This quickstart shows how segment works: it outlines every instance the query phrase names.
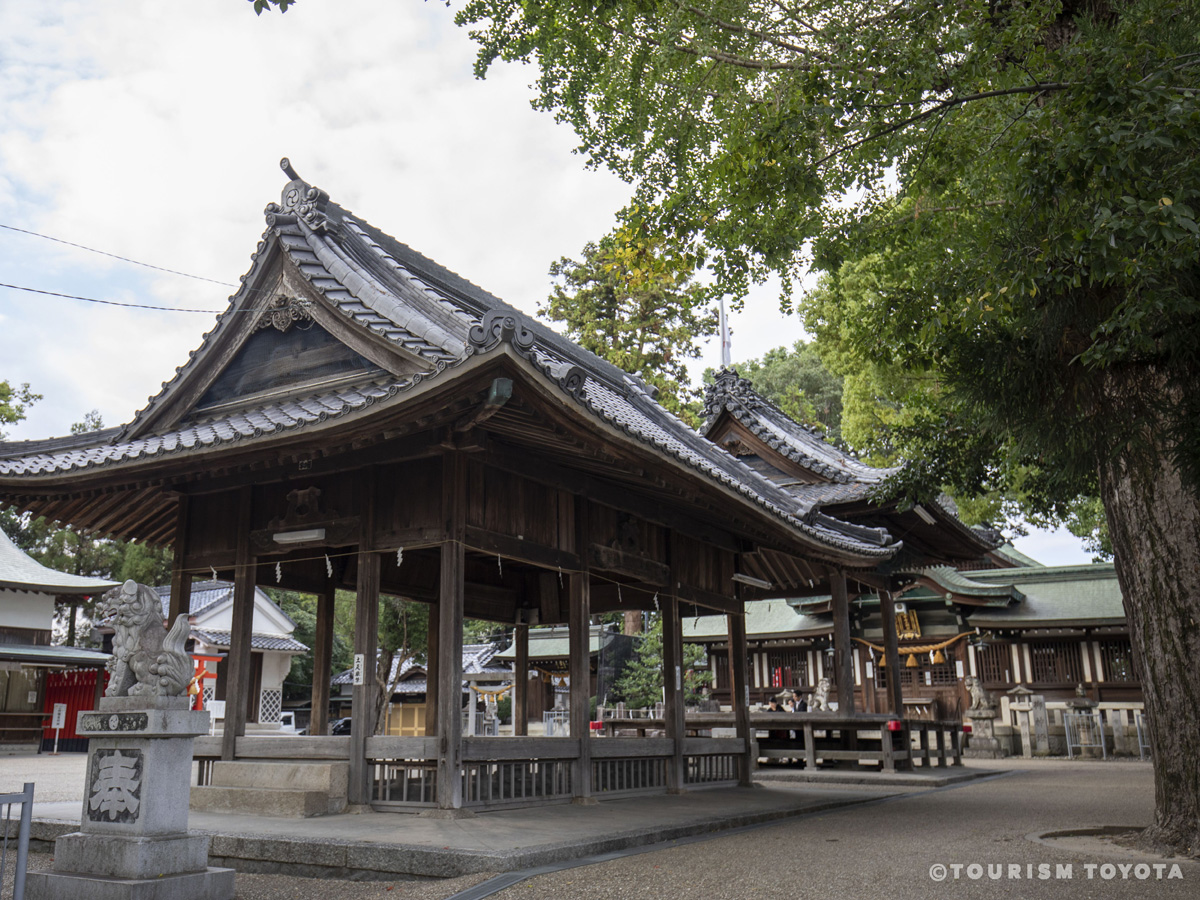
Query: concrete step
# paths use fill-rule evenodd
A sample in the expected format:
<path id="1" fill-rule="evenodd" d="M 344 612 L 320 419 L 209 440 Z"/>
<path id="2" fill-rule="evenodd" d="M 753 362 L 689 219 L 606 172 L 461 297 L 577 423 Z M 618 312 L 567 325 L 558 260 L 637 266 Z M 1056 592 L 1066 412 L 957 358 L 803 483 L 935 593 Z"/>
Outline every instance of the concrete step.
<path id="1" fill-rule="evenodd" d="M 344 798 L 340 808 L 335 808 L 327 792 L 318 790 L 289 790 L 206 785 L 191 787 L 190 809 L 196 812 L 227 813 L 285 818 L 295 818 L 321 816 L 341 811 L 345 804 Z"/>
<path id="2" fill-rule="evenodd" d="M 255 788 L 281 790 L 321 791 L 332 797 L 345 799 L 347 792 L 349 764 L 345 762 L 315 763 L 304 763 L 288 761 L 273 762 L 217 761 L 213 763 L 210 781 L 211 786 L 238 788 Z"/>

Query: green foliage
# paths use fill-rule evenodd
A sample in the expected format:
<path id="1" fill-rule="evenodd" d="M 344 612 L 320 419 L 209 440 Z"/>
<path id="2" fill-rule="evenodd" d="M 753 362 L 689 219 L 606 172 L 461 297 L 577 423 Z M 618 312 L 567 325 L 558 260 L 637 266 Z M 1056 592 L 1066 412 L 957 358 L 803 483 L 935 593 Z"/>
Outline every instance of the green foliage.
<path id="1" fill-rule="evenodd" d="M 635 374 L 659 390 L 658 402 L 692 425 L 698 424 L 699 392 L 691 388 L 686 362 L 701 355 L 700 340 L 717 332 L 717 317 L 710 294 L 691 279 L 700 261 L 689 255 L 670 252 L 663 240 L 651 238 L 637 228 L 627 227 L 598 244 L 587 244 L 580 263 L 565 257 L 552 265 L 549 273 L 561 281 L 539 313 L 566 324 L 566 335 L 587 349 L 627 372 Z"/>
<path id="2" fill-rule="evenodd" d="M 632 708 L 650 707 L 662 701 L 664 684 L 662 634 L 661 618 L 656 617 L 649 630 L 638 637 L 638 642 L 635 654 L 614 686 L 614 701 L 623 700 Z M 684 704 L 696 704 L 701 698 L 701 690 L 711 683 L 711 672 L 699 668 L 704 658 L 704 649 L 698 645 L 684 644 L 683 662 L 684 672 Z"/>
<path id="3" fill-rule="evenodd" d="M 8 381 L 0 381 L 0 425 L 16 423 L 24 419 L 27 407 L 43 397 L 31 391 L 28 382 L 14 388 Z M 0 430 L 0 440 L 5 438 L 4 432 Z"/>
<path id="4" fill-rule="evenodd" d="M 511 692 L 499 698 L 496 705 L 497 716 L 500 722 L 506 724 L 511 722 L 513 701 L 512 701 Z"/>
<path id="5" fill-rule="evenodd" d="M 890 427 L 890 450 L 910 457 L 902 489 L 925 497 L 949 483 L 965 495 L 1004 483 L 1009 472 L 1023 472 L 1047 511 L 1071 497 L 1094 494 L 1098 455 L 1153 463 L 1160 434 L 1193 477 L 1198 466 L 1196 367 L 1199 176 L 1198 7 L 1164 0 L 1136 0 L 1118 7 L 1041 0 L 1005 5 L 917 0 L 880 15 L 877 5 L 844 0 L 770 4 L 733 1 L 710 5 L 473 0 L 457 16 L 479 43 L 478 74 L 499 60 L 537 62 L 537 105 L 575 128 L 583 154 L 632 181 L 642 225 L 682 246 L 704 246 L 721 289 L 739 296 L 747 280 L 779 274 L 785 301 L 810 252 L 836 302 L 861 304 L 853 337 L 875 364 L 858 390 L 884 398 L 877 415 Z M 875 259 L 871 297 L 854 267 Z"/>
<path id="6" fill-rule="evenodd" d="M 293 655 L 290 669 L 285 681 L 284 688 L 287 699 L 306 699 L 310 696 L 313 676 L 313 654 L 311 650 L 316 647 L 317 610 L 318 598 L 314 595 L 273 588 L 263 588 L 271 598 L 296 625 L 293 637 L 310 648 L 310 653 Z M 353 663 L 352 633 L 348 635 L 340 633 L 335 626 L 332 643 L 331 662 L 331 672 L 336 674 L 352 667 Z"/>
<path id="7" fill-rule="evenodd" d="M 754 359 L 734 365 L 740 375 L 750 381 L 755 390 L 794 420 L 823 430 L 827 439 L 835 443 L 840 442 L 843 410 L 843 377 L 832 372 L 824 363 L 815 343 L 796 341 L 791 349 L 781 346 L 768 351 L 760 360 Z M 711 377 L 711 369 L 704 374 L 707 382 Z"/>
<path id="8" fill-rule="evenodd" d="M 281 13 L 286 13 L 289 8 L 297 2 L 297 0 L 249 0 L 253 5 L 256 15 L 260 15 L 265 11 L 269 10 L 273 7 L 277 7 Z"/>

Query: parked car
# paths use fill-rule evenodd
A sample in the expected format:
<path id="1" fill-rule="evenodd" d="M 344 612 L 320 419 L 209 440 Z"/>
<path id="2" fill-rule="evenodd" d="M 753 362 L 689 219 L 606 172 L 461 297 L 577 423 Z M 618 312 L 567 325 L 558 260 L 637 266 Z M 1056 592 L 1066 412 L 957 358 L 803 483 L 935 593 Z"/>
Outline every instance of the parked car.
<path id="1" fill-rule="evenodd" d="M 331 735 L 349 735 L 351 732 L 351 717 L 345 717 L 334 722 L 331 728 Z"/>
<path id="2" fill-rule="evenodd" d="M 306 729 L 297 729 L 295 723 L 295 713 L 291 711 L 283 711 L 280 715 L 280 730 L 281 734 L 300 735 L 308 734 Z"/>

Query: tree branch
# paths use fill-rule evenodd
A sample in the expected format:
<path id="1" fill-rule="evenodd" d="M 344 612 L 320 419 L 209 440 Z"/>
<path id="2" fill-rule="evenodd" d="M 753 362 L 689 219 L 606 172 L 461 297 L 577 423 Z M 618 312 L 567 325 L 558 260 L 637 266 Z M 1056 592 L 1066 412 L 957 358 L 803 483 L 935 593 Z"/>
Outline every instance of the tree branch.
<path id="1" fill-rule="evenodd" d="M 1078 85 L 1071 82 L 1053 82 L 979 93 L 947 99 L 936 104 L 931 108 L 843 146 L 829 153 L 814 163 L 814 167 L 818 167 L 841 154 L 921 121 L 949 108 L 980 100 L 1009 95 L 1047 92 L 1067 89 Z"/>

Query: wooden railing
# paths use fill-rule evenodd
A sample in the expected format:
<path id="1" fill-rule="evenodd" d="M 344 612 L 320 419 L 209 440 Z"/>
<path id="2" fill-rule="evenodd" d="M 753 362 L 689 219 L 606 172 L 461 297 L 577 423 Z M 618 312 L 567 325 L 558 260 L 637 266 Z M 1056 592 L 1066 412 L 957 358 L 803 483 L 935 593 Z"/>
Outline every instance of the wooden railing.
<path id="1" fill-rule="evenodd" d="M 822 712 L 793 714 L 792 713 L 751 713 L 751 727 L 757 731 L 766 731 L 767 735 L 758 739 L 757 756 L 769 758 L 803 758 L 809 768 L 814 768 L 818 762 L 878 762 L 884 771 L 893 772 L 898 768 L 909 768 L 918 759 L 927 767 L 936 759 L 938 766 L 961 765 L 961 722 L 903 719 L 884 714 L 856 714 L 847 716 Z"/>

